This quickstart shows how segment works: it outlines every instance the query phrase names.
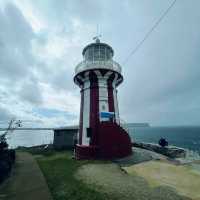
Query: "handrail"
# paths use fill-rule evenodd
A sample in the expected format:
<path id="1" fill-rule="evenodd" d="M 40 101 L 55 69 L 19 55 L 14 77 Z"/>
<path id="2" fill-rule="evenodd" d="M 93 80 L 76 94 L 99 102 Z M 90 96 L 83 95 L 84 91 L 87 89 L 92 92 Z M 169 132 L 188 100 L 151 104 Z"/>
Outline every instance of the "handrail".
<path id="1" fill-rule="evenodd" d="M 76 66 L 75 71 L 76 75 L 77 74 L 83 71 L 95 68 L 108 69 L 115 71 L 118 71 L 116 72 L 121 73 L 121 66 L 115 61 L 113 60 L 109 60 L 105 61 L 107 60 L 99 61 L 101 60 L 93 61 L 87 61 L 85 60 L 81 62 Z"/>
<path id="2" fill-rule="evenodd" d="M 120 124 L 119 124 L 126 132 L 127 130 L 128 135 L 129 133 L 129 127 L 127 126 L 127 122 L 120 118 Z"/>

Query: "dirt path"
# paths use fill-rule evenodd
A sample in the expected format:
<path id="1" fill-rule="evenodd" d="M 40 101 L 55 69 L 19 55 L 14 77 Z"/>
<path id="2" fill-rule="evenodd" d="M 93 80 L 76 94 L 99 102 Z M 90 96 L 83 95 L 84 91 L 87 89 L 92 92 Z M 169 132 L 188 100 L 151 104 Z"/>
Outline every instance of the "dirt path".
<path id="1" fill-rule="evenodd" d="M 45 180 L 43 175 L 37 163 L 32 155 L 28 153 L 22 152 L 18 152 L 16 158 L 16 163 L 9 179 L 6 180 L 3 185 L 0 186 L 0 200 L 36 200 L 34 199 L 43 200 L 52 200 L 52 198 Z"/>

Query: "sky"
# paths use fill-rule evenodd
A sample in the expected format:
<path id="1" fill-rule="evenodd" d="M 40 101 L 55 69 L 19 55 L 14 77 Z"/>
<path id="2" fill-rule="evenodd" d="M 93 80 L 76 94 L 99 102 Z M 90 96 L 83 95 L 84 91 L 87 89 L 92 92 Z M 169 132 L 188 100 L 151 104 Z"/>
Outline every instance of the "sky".
<path id="1" fill-rule="evenodd" d="M 133 56 L 124 63 L 127 57 L 170 5 L 173 0 L 98 0 L 58 0 L 0 0 L 0 121 L 7 121 L 12 118 L 30 121 L 29 126 L 44 126 L 53 127 L 78 124 L 80 107 L 80 92 L 78 87 L 74 84 L 73 79 L 75 66 L 82 61 L 82 51 L 85 46 L 93 41 L 92 39 L 97 33 L 97 25 L 102 36 L 100 40 L 112 46 L 115 52 L 114 59 L 122 65 L 124 81 L 118 88 L 118 95 L 120 115 L 124 122 L 146 122 L 156 126 L 181 125 L 200 125 L 200 28 L 199 24 L 200 18 L 200 0 L 178 0 L 167 15 Z"/>

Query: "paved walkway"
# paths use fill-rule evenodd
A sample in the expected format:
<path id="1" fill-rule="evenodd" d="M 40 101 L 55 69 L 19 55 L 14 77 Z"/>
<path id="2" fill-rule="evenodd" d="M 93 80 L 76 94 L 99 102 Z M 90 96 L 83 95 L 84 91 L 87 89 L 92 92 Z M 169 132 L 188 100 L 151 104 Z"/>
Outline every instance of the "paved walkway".
<path id="1" fill-rule="evenodd" d="M 6 180 L 0 187 L 0 200 L 37 200 L 35 199 L 42 200 L 52 200 L 52 198 L 44 177 L 36 161 L 32 155 L 28 153 L 24 152 L 18 152 L 16 158 L 16 163 L 9 179 Z"/>

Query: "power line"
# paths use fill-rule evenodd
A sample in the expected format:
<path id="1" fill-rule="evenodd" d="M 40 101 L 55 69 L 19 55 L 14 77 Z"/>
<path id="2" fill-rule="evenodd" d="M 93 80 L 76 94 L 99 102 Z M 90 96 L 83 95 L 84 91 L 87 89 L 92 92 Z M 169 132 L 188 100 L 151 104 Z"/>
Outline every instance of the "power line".
<path id="1" fill-rule="evenodd" d="M 150 35 L 160 23 L 168 13 L 175 4 L 177 0 L 174 0 L 166 10 L 156 22 L 152 27 L 146 34 L 144 37 L 131 52 L 125 60 L 124 60 L 123 64 L 127 63 L 127 62 L 133 54 L 134 55 L 137 51 L 148 38 Z"/>

